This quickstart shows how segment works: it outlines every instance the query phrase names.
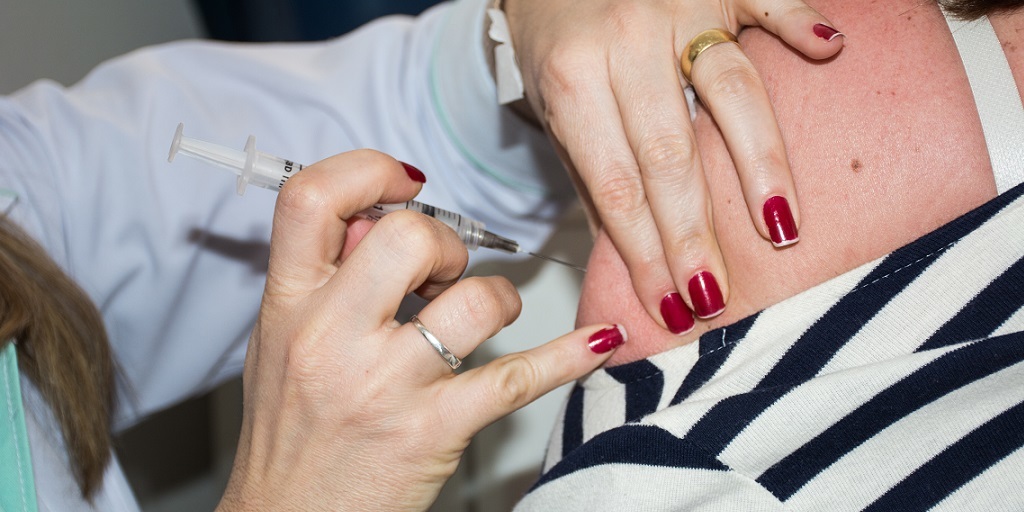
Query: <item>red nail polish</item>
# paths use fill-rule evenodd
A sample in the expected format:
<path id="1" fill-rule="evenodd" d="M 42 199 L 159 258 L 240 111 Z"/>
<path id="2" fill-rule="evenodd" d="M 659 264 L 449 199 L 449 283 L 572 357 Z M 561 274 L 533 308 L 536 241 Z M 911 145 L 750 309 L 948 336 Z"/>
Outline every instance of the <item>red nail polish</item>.
<path id="1" fill-rule="evenodd" d="M 593 334 L 589 337 L 588 346 L 592 352 L 599 354 L 604 354 L 621 345 L 628 339 L 624 330 L 620 325 L 614 326 L 605 328 Z"/>
<path id="2" fill-rule="evenodd" d="M 415 167 L 407 163 L 401 162 L 406 172 L 410 179 L 417 182 L 422 183 L 426 183 L 426 178 L 425 174 Z"/>
<path id="3" fill-rule="evenodd" d="M 764 203 L 763 210 L 763 216 L 772 242 L 775 247 L 784 247 L 795 243 L 799 241 L 799 234 L 790 208 L 787 200 L 781 196 L 773 196 Z"/>
<path id="4" fill-rule="evenodd" d="M 827 41 L 831 41 L 835 38 L 841 36 L 845 37 L 845 34 L 842 33 L 833 28 L 823 24 L 815 24 L 813 27 L 813 31 L 815 35 Z"/>
<path id="5" fill-rule="evenodd" d="M 660 306 L 660 311 L 667 326 L 670 332 L 677 334 L 683 334 L 690 331 L 694 327 L 695 323 L 693 315 L 679 293 L 673 292 L 666 295 L 662 300 Z"/>
<path id="6" fill-rule="evenodd" d="M 702 271 L 694 275 L 689 282 L 688 288 L 694 307 L 694 311 L 698 317 L 704 319 L 713 317 L 721 313 L 725 307 L 724 299 L 718 284 L 714 276 L 710 272 Z"/>

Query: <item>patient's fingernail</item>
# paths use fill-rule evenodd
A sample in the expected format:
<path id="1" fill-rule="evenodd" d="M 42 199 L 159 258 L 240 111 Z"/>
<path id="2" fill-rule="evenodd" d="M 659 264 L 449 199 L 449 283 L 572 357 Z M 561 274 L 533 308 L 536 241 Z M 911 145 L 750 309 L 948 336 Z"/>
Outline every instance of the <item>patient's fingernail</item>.
<path id="1" fill-rule="evenodd" d="M 773 196 L 764 203 L 763 210 L 763 216 L 772 242 L 775 247 L 784 247 L 795 243 L 799 241 L 799 236 L 795 221 L 787 200 L 781 196 Z"/>
<path id="2" fill-rule="evenodd" d="M 845 37 L 845 35 L 837 30 L 829 26 L 820 23 L 813 26 L 813 31 L 815 35 L 827 41 L 831 41 L 835 38 L 841 36 Z"/>
<path id="3" fill-rule="evenodd" d="M 415 167 L 407 163 L 401 162 L 406 172 L 410 179 L 417 182 L 422 183 L 426 183 L 426 178 L 425 174 Z"/>
<path id="4" fill-rule="evenodd" d="M 619 325 L 615 325 L 603 329 L 591 335 L 588 342 L 588 345 L 591 351 L 598 354 L 604 354 L 622 345 L 628 339 L 625 330 Z"/>
<path id="5" fill-rule="evenodd" d="M 660 306 L 660 311 L 669 331 L 675 334 L 683 334 L 690 331 L 694 327 L 695 323 L 693 315 L 679 293 L 673 292 L 666 295 L 662 300 Z"/>
<path id="6" fill-rule="evenodd" d="M 694 275 L 689 282 L 688 288 L 694 307 L 694 311 L 698 317 L 704 319 L 713 317 L 721 313 L 725 307 L 724 299 L 716 279 L 710 272 L 702 271 Z"/>

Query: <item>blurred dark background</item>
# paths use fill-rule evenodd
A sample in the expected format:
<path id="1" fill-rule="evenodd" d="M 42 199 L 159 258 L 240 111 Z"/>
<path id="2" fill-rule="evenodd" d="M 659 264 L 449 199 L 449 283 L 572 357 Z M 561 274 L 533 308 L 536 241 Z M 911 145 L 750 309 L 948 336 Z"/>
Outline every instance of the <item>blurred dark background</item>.
<path id="1" fill-rule="evenodd" d="M 418 14 L 439 1 L 433 0 L 193 0 L 201 17 L 209 37 L 222 40 L 263 42 L 276 41 L 306 41 L 327 39 L 343 34 L 377 17 L 393 14 Z"/>

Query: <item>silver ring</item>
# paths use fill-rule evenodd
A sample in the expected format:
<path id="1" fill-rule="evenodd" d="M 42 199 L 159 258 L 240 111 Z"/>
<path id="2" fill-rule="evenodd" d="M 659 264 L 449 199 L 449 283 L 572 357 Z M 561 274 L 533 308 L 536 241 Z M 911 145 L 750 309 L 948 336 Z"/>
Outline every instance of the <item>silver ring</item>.
<path id="1" fill-rule="evenodd" d="M 442 358 L 450 367 L 454 372 L 463 362 L 456 356 L 435 336 L 426 328 L 416 315 L 413 315 L 409 321 L 419 330 L 422 335 L 439 354 Z"/>

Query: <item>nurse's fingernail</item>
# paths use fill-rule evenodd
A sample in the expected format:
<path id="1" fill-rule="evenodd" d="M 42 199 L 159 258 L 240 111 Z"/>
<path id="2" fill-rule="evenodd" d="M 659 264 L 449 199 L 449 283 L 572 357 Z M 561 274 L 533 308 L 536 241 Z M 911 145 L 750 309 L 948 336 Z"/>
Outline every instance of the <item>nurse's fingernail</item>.
<path id="1" fill-rule="evenodd" d="M 710 318 L 718 315 L 724 310 L 725 306 L 724 299 L 716 279 L 710 272 L 702 271 L 694 275 L 688 283 L 688 288 L 694 307 L 694 311 L 699 318 L 704 319 Z"/>
<path id="2" fill-rule="evenodd" d="M 401 162 L 406 172 L 410 179 L 417 182 L 422 183 L 426 183 L 426 178 L 425 174 L 415 167 L 411 165 L 404 162 Z"/>
<path id="3" fill-rule="evenodd" d="M 816 36 L 827 41 L 831 41 L 837 37 L 844 37 L 846 35 L 831 27 L 820 23 L 813 26 L 813 31 Z"/>
<path id="4" fill-rule="evenodd" d="M 784 247 L 795 243 L 799 241 L 799 236 L 795 221 L 787 200 L 781 196 L 773 196 L 764 203 L 763 210 L 763 216 L 772 242 L 775 247 Z"/>
<path id="5" fill-rule="evenodd" d="M 695 322 L 693 315 L 679 293 L 673 292 L 666 295 L 662 300 L 660 306 L 660 311 L 669 331 L 675 334 L 683 334 L 693 329 Z"/>
<path id="6" fill-rule="evenodd" d="M 588 342 L 588 346 L 592 352 L 599 354 L 604 354 L 620 346 L 627 341 L 627 336 L 625 330 L 619 325 L 615 325 L 598 331 L 590 336 Z"/>

